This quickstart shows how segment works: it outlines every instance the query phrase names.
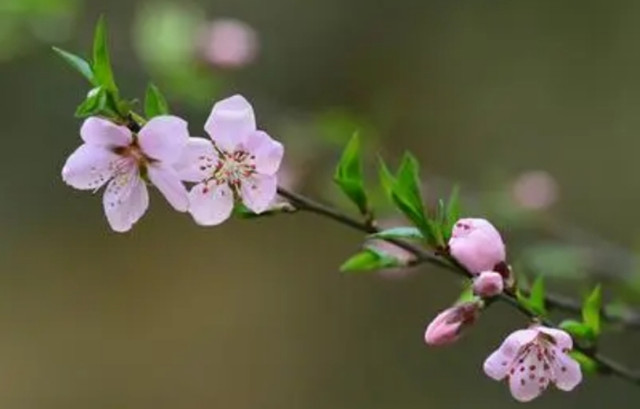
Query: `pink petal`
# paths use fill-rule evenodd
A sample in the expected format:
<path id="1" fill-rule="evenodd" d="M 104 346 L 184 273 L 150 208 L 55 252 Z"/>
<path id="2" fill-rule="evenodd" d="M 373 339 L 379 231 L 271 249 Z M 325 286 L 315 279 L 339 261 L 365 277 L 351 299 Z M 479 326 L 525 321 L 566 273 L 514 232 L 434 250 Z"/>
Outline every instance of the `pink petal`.
<path id="1" fill-rule="evenodd" d="M 194 137 L 190 138 L 180 157 L 174 166 L 181 180 L 192 182 L 200 182 L 212 176 L 212 174 L 218 161 L 218 156 L 211 141 L 207 139 Z"/>
<path id="2" fill-rule="evenodd" d="M 117 147 L 128 146 L 133 140 L 131 132 L 127 127 L 114 124 L 108 120 L 97 117 L 91 117 L 86 119 L 82 126 L 80 131 L 81 137 L 85 143 L 98 146 Z"/>
<path id="3" fill-rule="evenodd" d="M 524 358 L 522 363 L 518 363 L 512 368 L 513 372 L 509 377 L 509 384 L 511 393 L 516 400 L 523 402 L 527 402 L 532 400 L 541 394 L 545 390 L 548 385 L 550 380 L 551 372 L 544 369 L 544 362 L 538 360 L 536 351 L 527 354 Z"/>
<path id="4" fill-rule="evenodd" d="M 258 215 L 268 209 L 270 205 L 276 196 L 277 192 L 277 179 L 275 175 L 271 176 L 256 174 L 247 180 L 243 181 L 241 188 L 242 199 L 245 206 Z"/>
<path id="5" fill-rule="evenodd" d="M 571 350 L 573 347 L 573 341 L 570 335 L 566 332 L 558 329 L 540 326 L 536 328 L 541 332 L 546 334 L 553 338 L 556 346 L 562 350 Z"/>
<path id="6" fill-rule="evenodd" d="M 230 152 L 235 151 L 237 146 L 244 143 L 251 134 L 256 131 L 256 126 L 253 108 L 245 98 L 239 95 L 234 96 L 218 102 L 214 106 L 210 115 L 205 125 L 205 129 L 212 139 L 220 148 Z"/>
<path id="7" fill-rule="evenodd" d="M 134 164 L 131 164 L 129 171 L 118 175 L 108 185 L 103 197 L 103 205 L 107 219 L 112 229 L 117 232 L 127 232 L 139 220 L 146 211 L 149 203 L 148 192 L 145 183 L 140 177 Z"/>
<path id="8" fill-rule="evenodd" d="M 514 361 L 520 352 L 521 348 L 534 340 L 538 334 L 537 330 L 528 329 L 515 331 L 506 338 L 498 349 L 491 354 L 485 361 L 483 368 L 485 373 L 490 377 L 496 380 L 500 380 L 504 378 L 513 365 Z"/>
<path id="9" fill-rule="evenodd" d="M 483 369 L 486 375 L 495 380 L 499 381 L 505 378 L 512 365 L 513 358 L 505 355 L 500 350 L 496 350 L 484 361 Z"/>
<path id="10" fill-rule="evenodd" d="M 138 134 L 138 139 L 140 146 L 145 154 L 154 159 L 163 161 L 172 164 L 179 158 L 188 141 L 189 137 L 187 122 L 180 118 L 173 116 L 158 116 L 147 122 Z"/>
<path id="11" fill-rule="evenodd" d="M 112 176 L 120 156 L 103 147 L 87 144 L 83 144 L 70 155 L 65 164 L 62 171 L 62 177 L 65 182 L 76 189 L 85 189 L 94 190 L 99 188 L 107 182 Z"/>
<path id="12" fill-rule="evenodd" d="M 553 364 L 555 376 L 555 383 L 557 388 L 564 391 L 571 391 L 582 381 L 582 375 L 580 365 L 569 356 L 561 351 L 560 349 L 556 348 L 556 359 Z"/>
<path id="13" fill-rule="evenodd" d="M 245 144 L 245 148 L 249 151 L 248 152 L 255 156 L 255 163 L 257 172 L 266 175 L 273 175 L 278 171 L 284 154 L 284 148 L 282 144 L 274 140 L 264 131 L 258 131 L 251 134 Z"/>
<path id="14" fill-rule="evenodd" d="M 233 194 L 228 185 L 224 184 L 218 185 L 211 183 L 209 185 L 201 183 L 194 186 L 189 193 L 189 211 L 196 222 L 201 225 L 208 226 L 217 225 L 229 218 L 233 210 L 234 204 Z"/>
<path id="15" fill-rule="evenodd" d="M 166 165 L 154 164 L 148 167 L 148 176 L 152 183 L 157 187 L 174 209 L 180 212 L 186 212 L 188 208 L 188 194 L 177 173 L 174 169 Z"/>

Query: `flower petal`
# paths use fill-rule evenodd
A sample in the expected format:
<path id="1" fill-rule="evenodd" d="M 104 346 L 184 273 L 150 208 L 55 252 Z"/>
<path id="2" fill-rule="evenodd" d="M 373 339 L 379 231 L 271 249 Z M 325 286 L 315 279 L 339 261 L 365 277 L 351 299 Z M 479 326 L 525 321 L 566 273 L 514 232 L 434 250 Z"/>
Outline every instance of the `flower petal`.
<path id="1" fill-rule="evenodd" d="M 252 211 L 257 214 L 261 213 L 268 209 L 275 198 L 277 193 L 277 179 L 275 175 L 270 176 L 257 174 L 243 181 L 241 187 L 241 191 L 243 203 Z"/>
<path id="2" fill-rule="evenodd" d="M 538 331 L 531 329 L 526 329 L 524 330 L 519 330 L 515 331 L 506 338 L 503 342 L 499 348 L 499 351 L 505 356 L 511 359 L 515 359 L 519 352 L 522 347 L 530 343 L 535 339 L 538 334 Z"/>
<path id="3" fill-rule="evenodd" d="M 91 117 L 86 119 L 82 126 L 80 131 L 81 137 L 85 143 L 92 145 L 98 146 L 115 147 L 128 146 L 133 140 L 131 132 L 127 127 L 114 124 L 114 123 L 99 117 Z"/>
<path id="4" fill-rule="evenodd" d="M 253 109 L 249 102 L 241 95 L 234 95 L 215 104 L 209 117 L 205 125 L 205 129 L 215 143 L 221 148 L 232 153 L 239 144 L 243 144 L 246 141 L 250 134 L 256 131 L 256 123 Z"/>
<path id="5" fill-rule="evenodd" d="M 188 208 L 188 194 L 177 173 L 174 169 L 166 165 L 157 164 L 153 164 L 148 167 L 148 176 L 152 183 L 157 187 L 174 209 L 180 212 L 186 212 Z"/>
<path id="6" fill-rule="evenodd" d="M 541 394 L 547 387 L 549 383 L 551 374 L 550 370 L 545 370 L 543 361 L 537 359 L 537 352 L 529 352 L 511 369 L 511 373 L 509 377 L 509 384 L 511 393 L 516 400 L 523 402 L 527 402 L 532 400 Z"/>
<path id="7" fill-rule="evenodd" d="M 180 156 L 189 138 L 187 122 L 180 118 L 168 115 L 155 117 L 148 122 L 144 126 L 138 134 L 138 139 L 140 146 L 145 154 L 151 158 L 169 163 L 174 163 Z"/>
<path id="8" fill-rule="evenodd" d="M 99 188 L 105 184 L 113 175 L 117 162 L 120 158 L 118 155 L 103 147 L 86 144 L 83 144 L 70 155 L 65 164 L 62 171 L 62 177 L 65 182 L 76 189 L 89 190 L 94 190 Z"/>
<path id="9" fill-rule="evenodd" d="M 108 185 L 103 197 L 103 204 L 106 216 L 111 227 L 114 231 L 123 232 L 130 230 L 134 223 L 138 221 L 147 210 L 149 202 L 147 187 L 139 175 L 135 164 L 131 164 L 129 171 L 118 174 Z"/>
<path id="10" fill-rule="evenodd" d="M 483 369 L 486 375 L 495 380 L 499 381 L 505 378 L 511 367 L 513 358 L 506 356 L 498 349 L 491 354 L 484 362 Z"/>
<path id="11" fill-rule="evenodd" d="M 267 175 L 273 175 L 278 171 L 284 154 L 284 148 L 282 144 L 274 140 L 264 131 L 258 131 L 251 134 L 245 144 L 245 149 L 255 157 L 256 172 Z"/>
<path id="12" fill-rule="evenodd" d="M 218 161 L 218 156 L 210 140 L 203 138 L 194 137 L 189 139 L 187 144 L 178 160 L 174 166 L 181 180 L 189 182 L 200 182 L 209 178 L 212 174 Z"/>
<path id="13" fill-rule="evenodd" d="M 582 375 L 580 366 L 576 361 L 566 354 L 561 351 L 560 349 L 556 348 L 556 359 L 553 363 L 553 367 L 555 376 L 555 383 L 557 388 L 564 391 L 571 391 L 582 381 Z"/>
<path id="14" fill-rule="evenodd" d="M 194 186 L 189 193 L 189 211 L 198 224 L 206 226 L 218 225 L 230 217 L 234 206 L 234 199 L 233 194 L 229 187 L 225 184 L 217 185 L 213 183 L 206 184 L 201 183 Z"/>
<path id="15" fill-rule="evenodd" d="M 537 328 L 539 331 L 552 337 L 555 342 L 555 345 L 562 350 L 571 350 L 573 347 L 573 341 L 570 335 L 566 332 L 558 329 L 541 326 Z"/>

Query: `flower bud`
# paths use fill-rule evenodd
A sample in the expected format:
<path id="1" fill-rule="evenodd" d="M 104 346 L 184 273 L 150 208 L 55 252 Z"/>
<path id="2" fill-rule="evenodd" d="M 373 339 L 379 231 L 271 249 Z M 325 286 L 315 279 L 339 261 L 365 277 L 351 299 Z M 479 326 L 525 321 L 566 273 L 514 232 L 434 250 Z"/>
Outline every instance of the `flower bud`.
<path id="1" fill-rule="evenodd" d="M 480 273 L 480 275 L 474 279 L 473 284 L 473 291 L 475 295 L 485 298 L 493 297 L 503 292 L 504 287 L 504 283 L 502 275 L 500 273 L 492 271 L 487 271 Z"/>
<path id="2" fill-rule="evenodd" d="M 504 244 L 499 233 L 491 223 L 484 219 L 474 218 L 459 219 L 454 226 L 449 244 L 449 250 L 451 255 L 471 273 L 476 275 L 484 271 L 493 271 L 496 265 L 504 262 L 506 257 L 506 252 Z"/>
<path id="3" fill-rule="evenodd" d="M 428 326 L 425 332 L 424 338 L 426 343 L 433 346 L 438 346 L 450 344 L 456 341 L 460 336 L 462 329 L 474 323 L 478 316 L 481 305 L 478 301 L 472 301 L 459 304 L 449 308 L 437 315 Z"/>

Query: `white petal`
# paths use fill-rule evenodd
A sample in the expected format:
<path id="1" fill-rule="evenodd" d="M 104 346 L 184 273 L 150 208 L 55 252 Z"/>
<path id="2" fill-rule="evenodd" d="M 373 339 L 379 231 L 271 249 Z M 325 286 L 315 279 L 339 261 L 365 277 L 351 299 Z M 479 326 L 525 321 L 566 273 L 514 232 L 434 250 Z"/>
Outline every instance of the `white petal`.
<path id="1" fill-rule="evenodd" d="M 230 217 L 234 206 L 234 199 L 233 194 L 228 185 L 224 184 L 218 185 L 211 183 L 208 185 L 201 183 L 194 186 L 189 193 L 189 211 L 198 224 L 206 226 L 218 225 Z"/>
<path id="2" fill-rule="evenodd" d="M 564 391 L 571 391 L 582 381 L 582 375 L 580 365 L 569 356 L 561 351 L 560 349 L 556 348 L 556 358 L 553 362 L 553 368 L 555 376 L 555 383 L 557 388 Z"/>
<path id="3" fill-rule="evenodd" d="M 205 129 L 215 143 L 221 148 L 229 152 L 235 151 L 236 147 L 246 141 L 250 134 L 256 130 L 256 123 L 253 109 L 250 103 L 243 97 L 239 95 L 234 95 L 215 104 L 209 117 L 205 125 Z"/>
<path id="4" fill-rule="evenodd" d="M 97 117 L 91 117 L 86 119 L 81 128 L 80 132 L 81 136 L 85 143 L 98 146 L 115 147 L 129 146 L 133 140 L 131 132 L 127 127 L 115 124 L 105 119 Z"/>
<path id="5" fill-rule="evenodd" d="M 91 145 L 87 144 L 83 144 L 70 155 L 65 164 L 62 171 L 62 177 L 65 182 L 76 189 L 84 189 L 94 190 L 99 188 L 105 184 L 113 175 L 116 165 L 120 157 L 104 147 Z"/>
<path id="6" fill-rule="evenodd" d="M 241 189 L 242 199 L 245 206 L 257 214 L 261 213 L 268 209 L 275 198 L 277 193 L 277 179 L 275 175 L 271 176 L 256 174 L 242 182 Z"/>
<path id="7" fill-rule="evenodd" d="M 272 139 L 266 132 L 260 131 L 256 131 L 250 135 L 245 144 L 247 151 L 255 157 L 254 162 L 255 163 L 257 172 L 266 175 L 272 175 L 276 173 L 280 167 L 284 153 L 284 148 L 282 144 Z"/>
<path id="8" fill-rule="evenodd" d="M 154 159 L 163 161 L 169 164 L 174 163 L 180 156 L 189 138 L 187 122 L 180 118 L 173 116 L 159 116 L 153 118 L 145 124 L 138 134 L 138 141 L 143 152 L 148 156 Z"/>
<path id="9" fill-rule="evenodd" d="M 180 212 L 186 212 L 188 208 L 188 194 L 177 173 L 174 169 L 168 166 L 159 164 L 153 164 L 148 167 L 148 176 L 152 183 L 157 187 L 174 209 Z"/>
<path id="10" fill-rule="evenodd" d="M 512 366 L 513 358 L 505 356 L 500 350 L 495 350 L 485 361 L 483 367 L 485 374 L 495 380 L 499 381 L 505 378 Z"/>
<path id="11" fill-rule="evenodd" d="M 103 204 L 106 216 L 113 230 L 119 232 L 127 232 L 142 216 L 148 207 L 149 201 L 147 188 L 144 182 L 139 176 L 136 166 L 131 166 L 129 172 L 121 173 L 112 180 L 106 188 L 103 198 Z"/>
<path id="12" fill-rule="evenodd" d="M 539 396 L 548 386 L 552 373 L 549 367 L 545 367 L 544 357 L 538 355 L 536 349 L 531 349 L 531 351 L 519 359 L 511 369 L 509 380 L 510 391 L 515 399 L 522 402 L 527 402 Z"/>
<path id="13" fill-rule="evenodd" d="M 206 139 L 194 137 L 190 138 L 186 146 L 183 150 L 181 156 L 174 166 L 181 180 L 189 182 L 200 182 L 212 176 L 212 174 L 218 161 L 218 156 L 211 141 Z"/>

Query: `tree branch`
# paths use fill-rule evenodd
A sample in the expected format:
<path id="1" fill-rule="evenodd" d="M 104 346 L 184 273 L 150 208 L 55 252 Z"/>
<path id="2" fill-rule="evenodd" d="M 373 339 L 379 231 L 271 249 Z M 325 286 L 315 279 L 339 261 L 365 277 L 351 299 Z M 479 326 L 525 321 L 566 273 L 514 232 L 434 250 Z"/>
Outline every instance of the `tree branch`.
<path id="1" fill-rule="evenodd" d="M 369 223 L 365 223 L 342 213 L 335 209 L 317 202 L 305 196 L 278 187 L 278 194 L 289 201 L 298 209 L 323 216 L 367 234 L 379 232 L 378 228 Z M 399 240 L 387 239 L 387 241 L 411 253 L 416 257 L 417 263 L 427 263 L 438 266 L 456 274 L 466 277 L 471 277 L 470 273 L 460 266 L 448 259 L 419 246 Z M 614 360 L 592 350 L 583 348 L 576 345 L 574 348 L 594 360 L 603 374 L 611 374 L 635 384 L 640 385 L 640 373 L 635 372 Z M 547 295 L 546 300 L 549 307 L 579 313 L 581 309 L 580 304 L 570 299 L 555 295 Z M 497 299 L 509 305 L 530 319 L 541 320 L 536 316 L 519 303 L 515 295 L 511 292 L 505 291 Z M 627 320 L 620 317 L 604 313 L 603 318 L 630 326 L 636 326 L 640 327 L 640 323 L 636 316 L 634 320 Z M 558 327 L 555 323 L 548 319 L 542 319 L 541 321 L 545 326 Z"/>

